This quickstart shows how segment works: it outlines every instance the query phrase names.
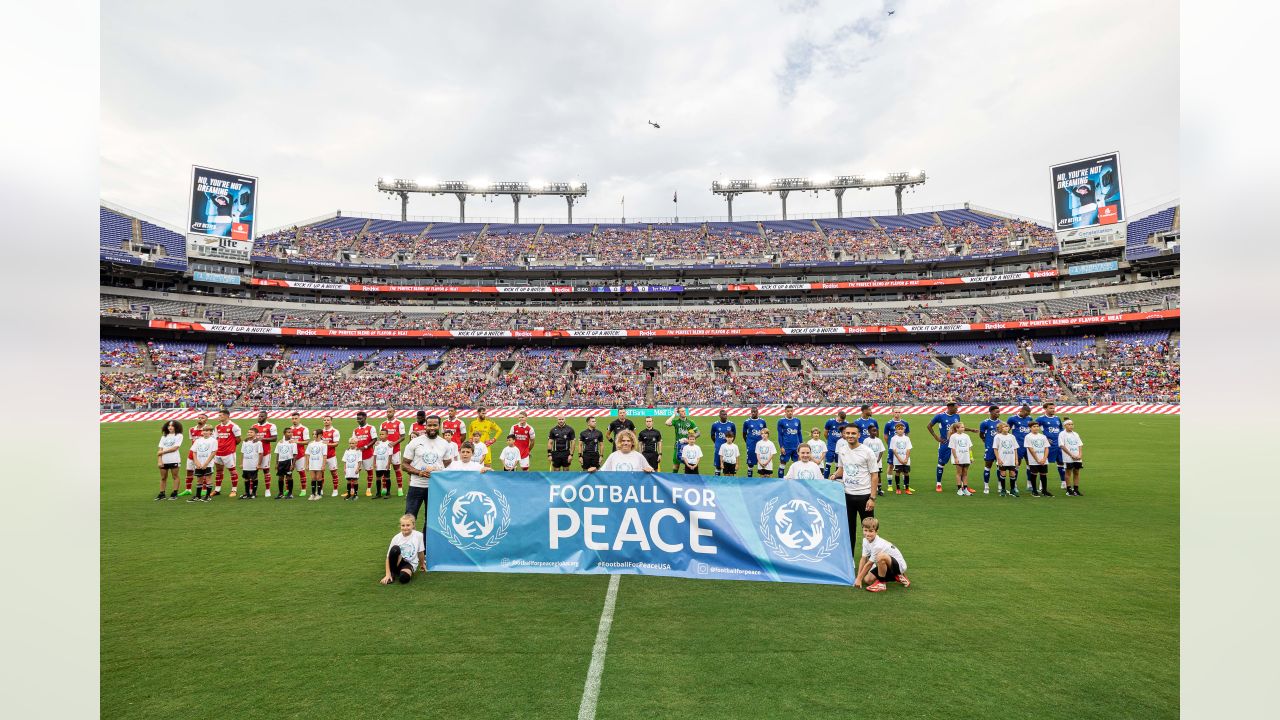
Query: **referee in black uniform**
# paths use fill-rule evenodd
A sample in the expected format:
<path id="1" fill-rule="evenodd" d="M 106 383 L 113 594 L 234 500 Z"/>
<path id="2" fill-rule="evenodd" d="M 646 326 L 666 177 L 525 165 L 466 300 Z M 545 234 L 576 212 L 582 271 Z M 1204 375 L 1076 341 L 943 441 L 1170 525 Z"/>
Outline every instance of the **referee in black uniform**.
<path id="1" fill-rule="evenodd" d="M 604 435 L 596 426 L 596 419 L 592 417 L 587 420 L 587 428 L 578 434 L 578 455 L 581 462 L 581 468 L 585 471 L 599 468 L 600 462 L 600 447 L 604 439 Z"/>
<path id="2" fill-rule="evenodd" d="M 574 429 L 567 425 L 565 417 L 560 416 L 556 425 L 549 431 L 547 448 L 551 469 L 555 471 L 570 471 L 570 458 L 576 436 Z"/>
<path id="3" fill-rule="evenodd" d="M 662 436 L 661 432 L 654 428 L 652 416 L 645 416 L 645 429 L 641 430 L 637 435 L 640 445 L 640 451 L 650 465 L 656 470 L 660 471 L 660 467 Z"/>
<path id="4" fill-rule="evenodd" d="M 635 431 L 634 423 L 627 417 L 625 409 L 619 409 L 617 418 L 608 425 L 608 439 L 611 443 L 613 450 L 616 450 L 616 439 L 619 432 L 626 430 Z"/>

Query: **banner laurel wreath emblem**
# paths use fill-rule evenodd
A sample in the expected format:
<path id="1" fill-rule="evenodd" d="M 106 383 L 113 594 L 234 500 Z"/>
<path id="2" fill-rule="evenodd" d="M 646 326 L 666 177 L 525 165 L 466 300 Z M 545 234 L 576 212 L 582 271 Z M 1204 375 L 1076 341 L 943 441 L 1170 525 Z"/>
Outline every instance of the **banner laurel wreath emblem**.
<path id="1" fill-rule="evenodd" d="M 441 502 L 437 516 L 441 534 L 454 546 L 463 550 L 473 549 L 478 550 L 487 550 L 497 545 L 506 536 L 510 523 L 510 506 L 504 495 L 495 488 L 483 494 L 488 495 L 490 491 L 496 499 L 500 517 L 499 527 L 482 542 L 471 540 L 465 542 L 454 533 L 450 518 L 452 502 L 457 492 L 452 490 L 447 493 Z"/>
<path id="2" fill-rule="evenodd" d="M 830 532 L 824 544 L 812 552 L 807 552 L 786 547 L 776 540 L 773 526 L 773 511 L 779 501 L 779 497 L 774 496 L 765 506 L 760 516 L 759 530 L 762 542 L 775 554 L 783 560 L 790 561 L 819 562 L 832 554 L 839 546 L 841 531 L 838 518 L 831 504 L 827 500 L 818 499 L 817 503 L 826 517 Z"/>

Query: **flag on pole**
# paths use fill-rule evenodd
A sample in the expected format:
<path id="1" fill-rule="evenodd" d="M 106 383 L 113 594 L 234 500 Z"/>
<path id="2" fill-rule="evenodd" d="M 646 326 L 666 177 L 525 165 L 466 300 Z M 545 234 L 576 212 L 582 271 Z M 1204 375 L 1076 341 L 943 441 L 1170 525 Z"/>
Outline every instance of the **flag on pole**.
<path id="1" fill-rule="evenodd" d="M 673 191 L 673 203 L 677 203 L 678 201 L 678 191 Z"/>

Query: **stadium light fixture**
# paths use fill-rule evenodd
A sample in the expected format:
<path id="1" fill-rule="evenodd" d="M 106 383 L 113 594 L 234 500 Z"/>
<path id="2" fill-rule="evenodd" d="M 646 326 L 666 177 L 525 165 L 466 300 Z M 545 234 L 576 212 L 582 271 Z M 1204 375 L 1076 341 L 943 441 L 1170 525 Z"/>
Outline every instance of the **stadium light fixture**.
<path id="1" fill-rule="evenodd" d="M 567 203 L 569 222 L 572 222 L 573 204 L 588 193 L 588 184 L 574 180 L 570 182 L 520 181 L 510 181 L 492 182 L 486 179 L 476 179 L 471 181 L 449 180 L 444 181 L 392 179 L 381 177 L 375 183 L 376 190 L 401 198 L 402 221 L 407 219 L 407 206 L 409 193 L 421 193 L 433 196 L 451 194 L 459 200 L 459 222 L 465 222 L 465 201 L 468 196 L 510 195 L 512 199 L 514 208 L 514 222 L 519 223 L 519 205 L 522 197 L 549 196 L 564 197 Z"/>
<path id="2" fill-rule="evenodd" d="M 724 196 L 727 202 L 729 221 L 733 219 L 732 206 L 733 198 L 740 194 L 756 192 L 770 194 L 777 193 L 781 198 L 783 219 L 787 218 L 786 200 L 791 191 L 833 191 L 837 201 L 837 216 L 843 217 L 842 201 L 844 192 L 851 189 L 869 190 L 880 187 L 894 187 L 897 203 L 897 214 L 902 215 L 902 192 L 908 188 L 924 184 L 927 179 L 926 172 L 916 169 L 904 172 L 855 174 L 816 178 L 794 177 L 768 179 L 713 181 L 711 187 L 713 194 Z"/>

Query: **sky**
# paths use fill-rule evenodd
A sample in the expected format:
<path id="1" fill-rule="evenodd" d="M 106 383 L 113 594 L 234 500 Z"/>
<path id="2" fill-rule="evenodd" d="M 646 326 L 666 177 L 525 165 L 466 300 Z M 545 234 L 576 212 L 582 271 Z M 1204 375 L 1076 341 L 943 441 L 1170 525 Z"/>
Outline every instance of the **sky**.
<path id="1" fill-rule="evenodd" d="M 971 204 L 1048 222 L 1051 164 L 1118 150 L 1129 214 L 1178 198 L 1179 5 L 1167 0 L 1032 2 L 1025 0 L 762 0 L 758 2 L 532 2 L 432 3 L 222 2 L 212 14 L 207 3 L 123 1 L 103 5 L 101 23 L 101 198 L 176 226 L 184 224 L 193 163 L 259 177 L 259 232 L 335 212 L 399 214 L 399 200 L 375 191 L 377 178 L 583 181 L 590 192 L 574 209 L 575 220 L 617 221 L 625 208 L 627 219 L 725 216 L 725 201 L 709 192 L 711 181 L 925 170 L 928 183 L 903 196 L 906 208 Z M 846 194 L 845 214 L 894 208 L 891 188 Z M 746 195 L 734 200 L 734 217 L 781 215 L 778 196 Z M 409 215 L 457 219 L 456 199 L 414 195 Z M 789 197 L 790 218 L 836 211 L 830 192 Z M 510 222 L 511 200 L 469 199 L 468 219 Z M 565 218 L 563 199 L 523 199 L 522 220 Z"/>

